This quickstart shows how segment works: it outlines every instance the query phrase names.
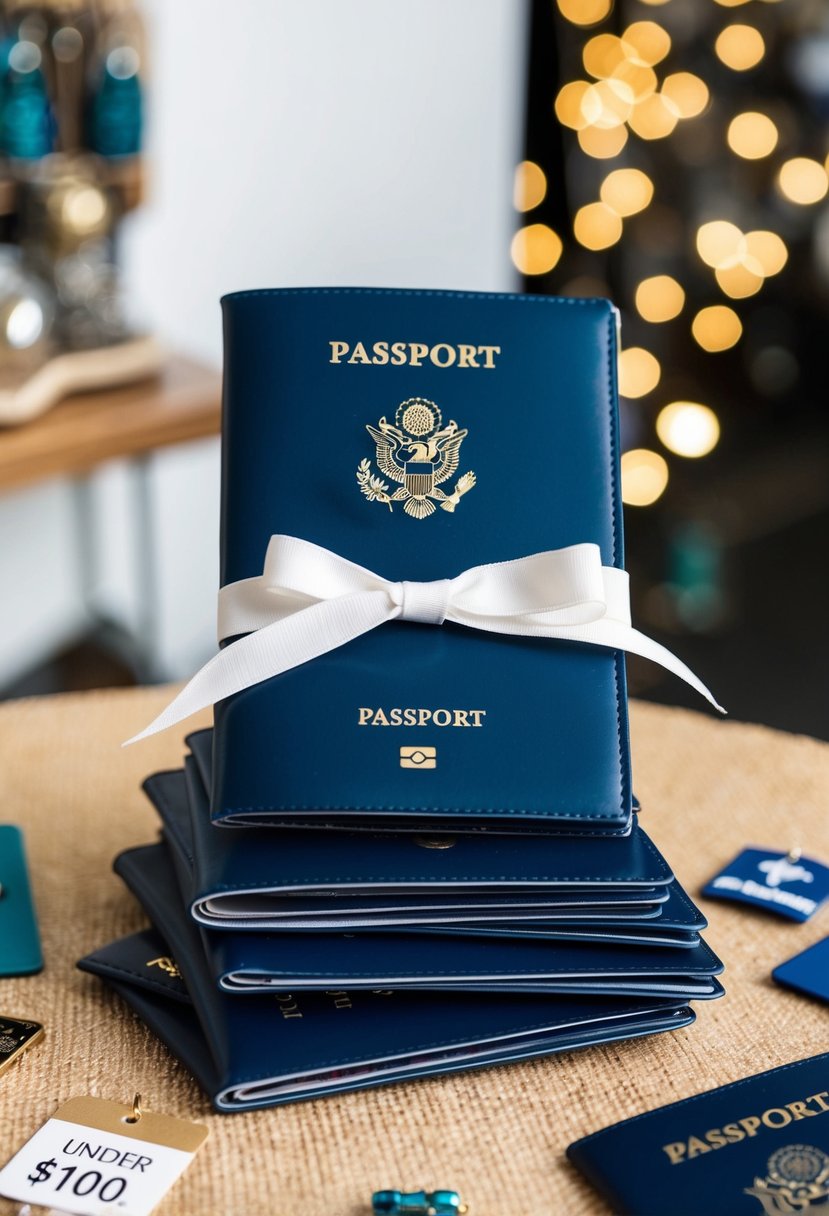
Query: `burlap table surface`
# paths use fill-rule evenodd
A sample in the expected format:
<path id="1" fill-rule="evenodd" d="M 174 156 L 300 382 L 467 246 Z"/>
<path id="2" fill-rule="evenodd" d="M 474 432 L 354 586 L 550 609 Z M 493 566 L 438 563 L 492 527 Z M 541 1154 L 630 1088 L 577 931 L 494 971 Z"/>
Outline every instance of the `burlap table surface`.
<path id="1" fill-rule="evenodd" d="M 3 1162 L 65 1098 L 86 1093 L 126 1101 L 139 1089 L 148 1108 L 207 1122 L 212 1133 L 203 1150 L 158 1210 L 163 1216 L 295 1216 L 357 1216 L 370 1211 L 370 1193 L 379 1187 L 428 1185 L 459 1188 L 476 1216 L 602 1213 L 606 1208 L 563 1158 L 566 1144 L 613 1121 L 827 1048 L 829 1028 L 825 1007 L 772 985 L 771 968 L 829 932 L 827 909 L 804 926 L 710 901 L 701 903 L 712 924 L 705 937 L 726 963 L 726 999 L 697 1005 L 698 1022 L 672 1035 L 585 1050 L 534 1062 L 394 1086 L 243 1115 L 217 1116 L 187 1073 L 100 982 L 73 969 L 77 957 L 143 925 L 142 915 L 109 866 L 117 850 L 154 839 L 157 819 L 138 788 L 148 771 L 179 764 L 182 748 L 175 731 L 124 751 L 117 746 L 163 707 L 168 690 L 137 689 L 34 699 L 0 705 L 0 820 L 24 826 L 46 957 L 42 976 L 0 981 L 0 1011 L 43 1021 L 48 1037 L 0 1079 L 0 1158 Z M 636 786 L 644 807 L 642 821 L 691 893 L 746 844 L 785 848 L 797 843 L 808 853 L 829 860 L 829 744 L 688 712 L 638 704 L 631 707 Z M 3 1216 L 18 1207 L 0 1200 Z"/>

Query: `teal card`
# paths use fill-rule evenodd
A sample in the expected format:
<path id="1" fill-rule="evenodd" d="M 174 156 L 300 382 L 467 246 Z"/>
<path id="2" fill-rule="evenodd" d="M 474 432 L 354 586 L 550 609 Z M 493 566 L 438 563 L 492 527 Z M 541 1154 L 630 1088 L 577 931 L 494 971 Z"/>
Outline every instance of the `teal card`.
<path id="1" fill-rule="evenodd" d="M 26 862 L 22 832 L 16 825 L 0 825 L 0 977 L 38 973 L 44 967 L 38 928 Z"/>

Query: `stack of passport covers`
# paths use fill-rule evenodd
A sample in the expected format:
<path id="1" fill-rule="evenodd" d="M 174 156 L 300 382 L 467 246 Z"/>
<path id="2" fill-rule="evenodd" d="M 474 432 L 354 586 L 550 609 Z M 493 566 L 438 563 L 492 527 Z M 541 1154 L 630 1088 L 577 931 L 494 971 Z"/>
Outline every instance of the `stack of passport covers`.
<path id="1" fill-rule="evenodd" d="M 701 938 L 705 922 L 642 827 L 632 792 L 623 655 L 605 647 L 396 620 L 216 704 L 214 729 L 189 735 L 183 768 L 149 776 L 144 789 L 160 815 L 161 841 L 122 852 L 114 868 L 143 907 L 152 928 L 104 947 L 79 962 L 117 991 L 197 1077 L 219 1110 L 242 1110 L 676 1029 L 694 1020 L 690 1001 L 720 996 L 720 963 Z M 616 313 L 607 301 L 439 292 L 311 289 L 239 293 L 223 300 L 225 331 L 221 585 L 259 576 L 271 534 L 299 536 L 393 580 L 438 581 L 472 567 L 590 541 L 600 547 L 603 565 L 623 568 L 616 397 Z"/>

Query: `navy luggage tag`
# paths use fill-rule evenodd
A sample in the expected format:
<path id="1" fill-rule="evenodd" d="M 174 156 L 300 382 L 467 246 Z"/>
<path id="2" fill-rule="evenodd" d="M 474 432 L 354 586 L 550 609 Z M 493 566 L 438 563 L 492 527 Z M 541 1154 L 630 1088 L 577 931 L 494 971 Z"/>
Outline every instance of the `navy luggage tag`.
<path id="1" fill-rule="evenodd" d="M 737 855 L 731 862 L 703 887 L 702 894 L 708 897 L 749 904 L 799 922 L 807 921 L 829 896 L 829 867 L 813 859 L 802 856 L 798 848 L 785 853 L 748 847 Z"/>

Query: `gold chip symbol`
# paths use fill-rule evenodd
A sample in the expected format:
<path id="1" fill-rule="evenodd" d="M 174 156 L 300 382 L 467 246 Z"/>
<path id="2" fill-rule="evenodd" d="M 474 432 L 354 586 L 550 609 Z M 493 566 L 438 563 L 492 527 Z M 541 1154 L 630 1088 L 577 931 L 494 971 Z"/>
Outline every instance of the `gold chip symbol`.
<path id="1" fill-rule="evenodd" d="M 435 769 L 437 764 L 436 755 L 436 746 L 422 746 L 418 747 L 408 746 L 400 746 L 400 767 L 410 769 Z"/>

